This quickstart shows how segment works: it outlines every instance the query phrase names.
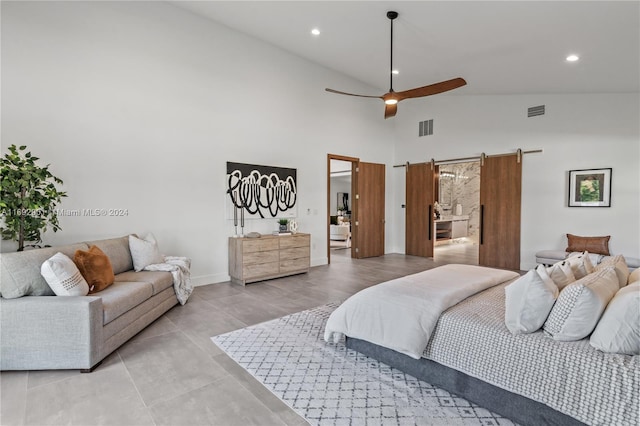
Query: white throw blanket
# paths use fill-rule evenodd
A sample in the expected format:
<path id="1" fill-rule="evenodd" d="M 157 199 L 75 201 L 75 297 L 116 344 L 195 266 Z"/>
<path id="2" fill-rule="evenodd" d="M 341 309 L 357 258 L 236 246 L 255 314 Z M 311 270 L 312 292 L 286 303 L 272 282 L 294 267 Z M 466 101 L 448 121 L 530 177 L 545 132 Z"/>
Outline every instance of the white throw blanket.
<path id="1" fill-rule="evenodd" d="M 190 277 L 190 259 L 185 257 L 165 256 L 163 264 L 154 264 L 146 266 L 143 270 L 150 271 L 162 271 L 171 272 L 173 279 L 173 285 L 178 300 L 181 305 L 184 305 L 192 292 L 193 288 Z"/>
<path id="2" fill-rule="evenodd" d="M 488 288 L 520 276 L 515 272 L 470 265 L 458 265 L 450 264 L 376 285 L 359 292 L 348 299 L 332 313 L 327 322 L 324 337 L 325 341 L 338 341 L 343 335 L 364 340 L 419 359 L 425 349 L 433 331 L 442 312 L 470 296 Z"/>

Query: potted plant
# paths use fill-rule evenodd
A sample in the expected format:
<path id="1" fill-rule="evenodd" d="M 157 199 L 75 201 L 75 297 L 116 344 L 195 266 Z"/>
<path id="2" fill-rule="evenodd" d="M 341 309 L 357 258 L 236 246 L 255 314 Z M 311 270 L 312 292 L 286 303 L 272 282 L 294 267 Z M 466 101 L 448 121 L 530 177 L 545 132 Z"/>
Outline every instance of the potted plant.
<path id="1" fill-rule="evenodd" d="M 279 226 L 279 232 L 287 232 L 288 230 L 288 226 L 289 220 L 287 219 L 280 219 L 278 220 Z"/>
<path id="2" fill-rule="evenodd" d="M 3 222 L 0 227 L 1 238 L 5 240 L 13 240 L 18 242 L 18 251 L 23 251 L 25 247 L 25 242 L 33 242 L 28 247 L 38 247 L 42 240 L 41 235 L 50 225 L 55 233 L 61 229 L 58 222 L 56 206 L 67 194 L 58 190 L 55 184 L 63 184 L 62 180 L 56 177 L 48 170 L 49 165 L 42 167 L 35 163 L 39 158 L 34 156 L 29 152 L 24 153 L 26 146 L 11 145 L 8 149 L 9 153 L 0 159 L 0 216 Z"/>

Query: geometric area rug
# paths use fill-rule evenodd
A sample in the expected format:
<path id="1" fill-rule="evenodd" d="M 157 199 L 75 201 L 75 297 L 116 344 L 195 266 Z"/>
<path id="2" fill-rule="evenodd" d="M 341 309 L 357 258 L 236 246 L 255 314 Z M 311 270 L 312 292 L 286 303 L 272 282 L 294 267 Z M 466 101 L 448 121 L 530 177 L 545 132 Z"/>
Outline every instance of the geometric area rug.
<path id="1" fill-rule="evenodd" d="M 511 421 L 436 387 L 345 347 L 344 340 L 337 343 L 326 343 L 323 338 L 325 324 L 332 311 L 336 309 L 339 303 L 333 303 L 213 337 L 213 341 L 235 361 L 290 407 L 313 425 L 490 425 L 515 425 Z"/>

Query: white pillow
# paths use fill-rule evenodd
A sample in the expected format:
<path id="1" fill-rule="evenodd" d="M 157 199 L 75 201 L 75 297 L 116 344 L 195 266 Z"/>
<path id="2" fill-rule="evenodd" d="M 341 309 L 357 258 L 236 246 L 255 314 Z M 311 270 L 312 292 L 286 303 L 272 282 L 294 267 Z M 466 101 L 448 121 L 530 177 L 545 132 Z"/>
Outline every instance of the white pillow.
<path id="1" fill-rule="evenodd" d="M 618 279 L 619 285 L 619 289 L 627 285 L 629 274 L 629 270 L 625 258 L 621 255 L 617 255 L 615 256 L 606 257 L 601 263 L 597 265 L 596 270 L 597 271 L 601 270 L 608 267 L 614 267 Z"/>
<path id="2" fill-rule="evenodd" d="M 640 268 L 638 268 L 631 272 L 628 278 L 628 284 L 634 283 L 638 281 L 640 281 Z"/>
<path id="3" fill-rule="evenodd" d="M 625 354 L 630 355 L 640 355 L 640 282 L 635 282 L 619 290 L 609 304 L 597 325 L 590 339 L 590 344 L 594 347 L 604 352 Z"/>
<path id="4" fill-rule="evenodd" d="M 566 259 L 569 263 L 571 267 L 573 273 L 576 279 L 579 279 L 595 271 L 595 269 L 588 252 L 586 251 L 582 253 L 578 252 L 571 253 Z"/>
<path id="5" fill-rule="evenodd" d="M 569 284 L 576 280 L 569 262 L 565 260 L 563 260 L 547 268 L 547 272 L 549 276 L 558 287 L 560 291 Z"/>
<path id="6" fill-rule="evenodd" d="M 89 291 L 89 287 L 86 281 L 81 274 L 74 262 L 69 257 L 62 253 L 58 252 L 53 256 L 45 261 L 41 266 L 41 274 L 53 291 L 58 296 L 86 296 Z"/>
<path id="7" fill-rule="evenodd" d="M 569 285 L 562 290 L 543 327 L 546 334 L 550 335 L 554 340 L 567 341 L 579 340 L 589 335 L 594 329 L 606 306 L 618 290 L 618 282 L 616 274 L 613 268 L 609 267 L 593 273 Z"/>
<path id="8" fill-rule="evenodd" d="M 139 238 L 133 235 L 129 235 L 129 243 L 134 269 L 137 272 L 142 271 L 147 265 L 164 263 L 164 258 L 160 253 L 157 243 L 154 237 L 151 233 L 149 233 Z"/>
<path id="9" fill-rule="evenodd" d="M 525 334 L 535 332 L 542 327 L 550 312 L 559 294 L 558 288 L 548 275 L 544 266 L 540 265 L 535 269 L 531 270 L 526 274 L 511 284 L 505 287 L 505 323 L 511 334 Z"/>

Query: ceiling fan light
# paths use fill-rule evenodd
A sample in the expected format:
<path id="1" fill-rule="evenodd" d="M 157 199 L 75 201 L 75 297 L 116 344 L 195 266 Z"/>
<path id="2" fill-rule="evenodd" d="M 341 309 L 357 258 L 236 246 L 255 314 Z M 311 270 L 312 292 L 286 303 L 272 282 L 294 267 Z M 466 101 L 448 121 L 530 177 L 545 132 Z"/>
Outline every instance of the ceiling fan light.
<path id="1" fill-rule="evenodd" d="M 396 99 L 388 99 L 384 101 L 386 103 L 384 104 L 390 105 L 394 105 L 398 103 L 398 100 Z"/>

